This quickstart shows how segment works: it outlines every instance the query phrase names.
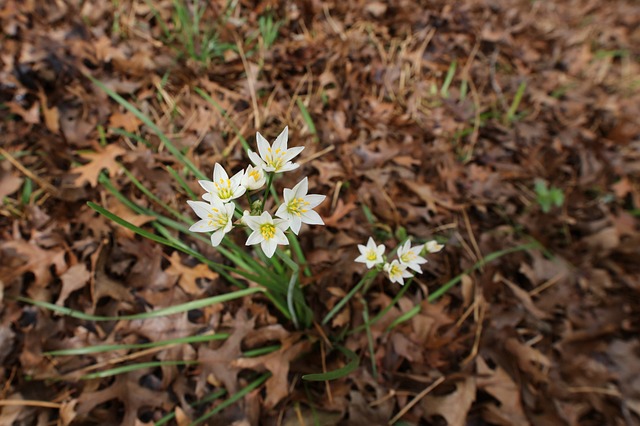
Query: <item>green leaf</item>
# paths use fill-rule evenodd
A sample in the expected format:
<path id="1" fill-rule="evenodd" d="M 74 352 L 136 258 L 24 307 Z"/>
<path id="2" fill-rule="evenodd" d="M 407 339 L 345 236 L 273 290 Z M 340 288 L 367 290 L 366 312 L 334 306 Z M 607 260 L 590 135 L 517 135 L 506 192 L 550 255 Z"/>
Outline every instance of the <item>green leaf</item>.
<path id="1" fill-rule="evenodd" d="M 130 315 L 116 316 L 100 316 L 87 314 L 83 312 L 46 302 L 38 301 L 32 299 L 19 296 L 16 300 L 27 303 L 65 315 L 84 320 L 91 321 L 108 321 L 131 320 L 146 319 L 170 315 L 196 309 L 200 309 L 215 304 L 225 302 L 260 292 L 265 290 L 259 287 L 254 287 L 216 296 L 193 301 L 144 313 Z"/>
<path id="2" fill-rule="evenodd" d="M 312 381 L 325 381 L 338 379 L 344 377 L 348 375 L 358 368 L 359 362 L 358 356 L 353 352 L 341 346 L 334 346 L 348 358 L 348 362 L 345 366 L 335 370 L 329 372 L 323 373 L 311 374 L 303 375 L 302 378 L 303 380 Z"/>
<path id="3" fill-rule="evenodd" d="M 271 373 L 267 372 L 242 389 L 238 392 L 232 395 L 226 400 L 218 405 L 216 407 L 197 419 L 193 422 L 192 422 L 190 426 L 195 426 L 203 422 L 212 416 L 216 414 L 224 409 L 229 406 L 233 404 L 242 398 L 247 394 L 257 388 L 265 382 L 271 375 Z"/>
<path id="4" fill-rule="evenodd" d="M 175 365 L 188 365 L 197 364 L 197 361 L 183 360 L 178 361 L 153 361 L 126 365 L 107 370 L 87 374 L 80 377 L 80 379 L 85 380 L 100 378 L 109 377 L 133 371 L 141 369 Z"/>
<path id="5" fill-rule="evenodd" d="M 44 355 L 49 356 L 74 356 L 123 350 L 132 350 L 168 346 L 179 344 L 188 344 L 218 340 L 224 340 L 230 336 L 226 333 L 218 333 L 214 334 L 198 335 L 146 343 L 99 345 L 76 348 L 65 349 L 45 352 Z"/>

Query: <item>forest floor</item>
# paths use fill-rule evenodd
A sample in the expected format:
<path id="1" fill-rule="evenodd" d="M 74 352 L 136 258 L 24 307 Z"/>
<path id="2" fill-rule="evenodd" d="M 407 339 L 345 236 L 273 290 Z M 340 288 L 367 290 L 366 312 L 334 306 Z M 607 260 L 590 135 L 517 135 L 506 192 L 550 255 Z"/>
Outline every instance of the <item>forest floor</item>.
<path id="1" fill-rule="evenodd" d="M 279 425 L 640 425 L 640 4 L 636 1 L 437 0 L 292 2 L 236 0 L 207 2 L 170 0 L 68 1 L 5 0 L 1 3 L 0 98 L 0 354 L 1 366 L 0 425 L 140 425 L 144 424 Z M 299 169 L 281 175 L 275 185 L 289 188 L 307 175 L 310 192 L 328 197 L 317 209 L 326 226 L 303 226 L 299 240 L 311 274 L 301 280 L 315 320 L 310 328 L 298 331 L 261 293 L 163 316 L 95 321 L 93 316 L 135 315 L 237 291 L 233 281 L 255 288 L 256 283 L 236 275 L 229 279 L 186 254 L 142 237 L 94 211 L 89 201 L 156 235 L 163 204 L 195 221 L 187 191 L 200 191 L 195 176 L 172 151 L 173 146 L 208 177 L 216 161 L 234 173 L 247 165 L 246 146 L 255 150 L 257 130 L 271 142 L 287 124 L 290 146 L 304 146 Z M 421 274 L 402 287 L 381 273 L 324 325 L 321 320 L 367 274 L 365 265 L 353 261 L 370 236 L 391 250 L 408 235 L 416 244 L 434 239 L 446 245 L 442 252 L 430 254 Z M 176 230 L 167 233 L 220 265 L 230 265 L 219 250 Z M 308 381 L 303 374 L 337 372 L 335 380 Z M 190 16 L 184 5 L 199 4 L 199 21 Z M 123 200 L 135 201 L 147 214 L 134 213 Z M 100 353 L 81 350 L 122 344 Z M 150 122 L 125 107 L 127 101 Z M 227 339 L 210 340 L 212 331 Z"/>

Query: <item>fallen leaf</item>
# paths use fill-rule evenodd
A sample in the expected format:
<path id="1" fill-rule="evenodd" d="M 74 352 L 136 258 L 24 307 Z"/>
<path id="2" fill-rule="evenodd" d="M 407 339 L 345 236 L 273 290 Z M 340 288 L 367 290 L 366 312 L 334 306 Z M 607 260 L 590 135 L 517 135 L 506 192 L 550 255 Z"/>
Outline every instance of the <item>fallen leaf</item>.
<path id="1" fill-rule="evenodd" d="M 98 177 L 102 170 L 106 169 L 109 175 L 115 173 L 119 168 L 116 158 L 126 153 L 124 149 L 115 144 L 109 144 L 101 152 L 81 154 L 82 157 L 90 162 L 85 165 L 76 167 L 71 170 L 71 173 L 80 174 L 73 180 L 76 185 L 80 186 L 88 182 L 93 187 L 97 186 Z"/>
<path id="2" fill-rule="evenodd" d="M 197 281 L 199 279 L 203 279 L 216 280 L 219 276 L 219 274 L 210 270 L 206 264 L 200 263 L 193 267 L 189 267 L 183 264 L 179 254 L 174 251 L 168 259 L 171 264 L 165 271 L 167 274 L 179 277 L 178 284 L 186 293 L 193 295 L 199 295 L 203 293 L 203 289 L 198 286 Z"/>
<path id="3" fill-rule="evenodd" d="M 84 287 L 88 282 L 91 277 L 91 274 L 84 263 L 78 263 L 68 269 L 65 273 L 60 276 L 62 283 L 62 287 L 58 298 L 56 302 L 57 305 L 62 306 L 71 293 Z"/>
<path id="4" fill-rule="evenodd" d="M 455 391 L 441 396 L 433 393 L 429 394 L 422 400 L 421 405 L 427 417 L 431 417 L 437 415 L 442 416 L 446 421 L 448 426 L 464 426 L 466 423 L 467 415 L 476 397 L 476 381 L 475 377 L 468 377 L 461 381 L 455 382 Z"/>

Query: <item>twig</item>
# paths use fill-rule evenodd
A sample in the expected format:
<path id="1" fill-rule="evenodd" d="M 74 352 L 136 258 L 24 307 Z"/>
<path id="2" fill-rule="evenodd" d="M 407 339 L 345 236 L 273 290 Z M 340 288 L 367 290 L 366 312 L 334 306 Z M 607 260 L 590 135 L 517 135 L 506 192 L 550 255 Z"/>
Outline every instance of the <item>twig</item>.
<path id="1" fill-rule="evenodd" d="M 392 418 L 387 424 L 392 425 L 395 423 L 415 405 L 436 387 L 442 383 L 445 380 L 445 376 L 441 376 L 429 386 L 421 392 L 404 407 L 399 411 L 397 415 Z"/>
<path id="2" fill-rule="evenodd" d="M 33 173 L 25 167 L 18 161 L 7 151 L 4 148 L 0 147 L 0 155 L 4 156 L 10 163 L 26 176 L 33 180 L 35 182 L 41 187 L 51 194 L 57 197 L 60 194 L 58 189 L 46 181 L 42 179 Z"/>

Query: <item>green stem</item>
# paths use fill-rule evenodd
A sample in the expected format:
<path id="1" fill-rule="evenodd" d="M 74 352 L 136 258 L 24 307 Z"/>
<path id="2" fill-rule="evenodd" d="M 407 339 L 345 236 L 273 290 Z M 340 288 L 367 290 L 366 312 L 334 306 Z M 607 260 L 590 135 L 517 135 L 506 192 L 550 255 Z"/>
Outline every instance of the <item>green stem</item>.
<path id="1" fill-rule="evenodd" d="M 299 272 L 299 266 L 285 253 L 281 250 L 276 250 L 277 255 L 285 262 L 285 264 L 291 268 L 293 272 L 290 278 L 287 290 L 287 305 L 289 309 L 291 316 L 292 321 L 295 327 L 299 329 L 300 328 L 300 324 L 298 320 L 296 311 L 294 303 L 294 294 Z"/>
<path id="2" fill-rule="evenodd" d="M 371 281 L 374 279 L 378 272 L 377 270 L 371 270 L 353 287 L 349 293 L 336 304 L 324 318 L 321 324 L 326 325 L 343 307 L 362 287 L 367 281 Z"/>
<path id="3" fill-rule="evenodd" d="M 263 212 L 268 194 L 271 187 L 272 181 L 273 181 L 274 173 L 269 173 L 268 180 L 267 178 L 267 183 L 262 202 L 260 211 Z"/>

